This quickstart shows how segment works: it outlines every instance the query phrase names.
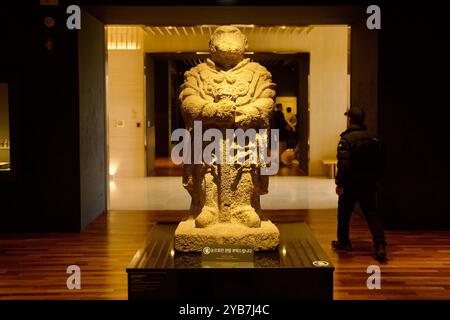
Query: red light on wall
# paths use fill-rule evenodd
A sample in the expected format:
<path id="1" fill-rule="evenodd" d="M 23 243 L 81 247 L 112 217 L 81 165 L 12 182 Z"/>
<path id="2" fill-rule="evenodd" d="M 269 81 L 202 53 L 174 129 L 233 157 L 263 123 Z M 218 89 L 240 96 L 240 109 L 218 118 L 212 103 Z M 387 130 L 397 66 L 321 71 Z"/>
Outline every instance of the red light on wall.
<path id="1" fill-rule="evenodd" d="M 50 17 L 45 17 L 44 22 L 44 23 L 46 27 L 51 28 L 55 26 L 55 22 L 54 18 Z"/>
<path id="2" fill-rule="evenodd" d="M 45 47 L 47 52 L 53 52 L 54 50 L 54 43 L 53 39 L 49 38 L 48 37 L 45 41 Z"/>

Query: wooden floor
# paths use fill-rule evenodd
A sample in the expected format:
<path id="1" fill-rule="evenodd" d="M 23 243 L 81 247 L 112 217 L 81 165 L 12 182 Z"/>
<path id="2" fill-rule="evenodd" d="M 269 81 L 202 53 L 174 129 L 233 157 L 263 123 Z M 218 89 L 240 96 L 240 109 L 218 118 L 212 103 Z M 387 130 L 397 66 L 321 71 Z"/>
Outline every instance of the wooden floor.
<path id="1" fill-rule="evenodd" d="M 183 165 L 177 165 L 172 162 L 170 158 L 166 158 L 160 157 L 154 159 L 154 175 L 157 176 L 182 176 L 183 174 Z"/>
<path id="2" fill-rule="evenodd" d="M 127 299 L 127 276 L 125 269 L 137 249 L 142 243 L 156 221 L 176 221 L 186 216 L 186 212 L 112 212 L 100 216 L 81 234 L 0 235 L 0 299 Z M 389 260 L 381 266 L 381 290 L 367 290 L 366 285 L 367 275 L 366 270 L 369 265 L 379 265 L 371 256 L 371 246 L 370 237 L 364 222 L 359 216 L 354 215 L 352 223 L 353 252 L 339 254 L 330 249 L 330 241 L 335 238 L 336 210 L 290 211 L 266 212 L 273 221 L 306 221 L 309 226 L 336 267 L 334 286 L 334 299 L 450 299 L 450 232 L 386 232 L 389 245 Z M 81 269 L 81 290 L 67 290 L 66 285 L 67 276 L 66 271 L 67 265 L 79 265 Z M 292 285 L 302 285 L 294 280 Z"/>

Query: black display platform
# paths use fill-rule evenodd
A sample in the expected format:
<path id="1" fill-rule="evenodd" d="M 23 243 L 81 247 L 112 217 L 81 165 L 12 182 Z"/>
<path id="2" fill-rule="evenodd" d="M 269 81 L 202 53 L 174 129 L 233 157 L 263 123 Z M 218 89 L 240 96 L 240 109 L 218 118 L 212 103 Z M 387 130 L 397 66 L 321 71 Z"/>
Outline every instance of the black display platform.
<path id="1" fill-rule="evenodd" d="M 204 300 L 217 299 L 273 300 L 298 299 L 333 300 L 333 277 L 334 267 L 305 223 L 276 223 L 280 231 L 280 245 L 278 251 L 268 252 L 254 252 L 254 267 L 216 268 L 203 268 L 201 262 L 201 253 L 186 253 L 174 252 L 173 243 L 174 234 L 177 224 L 168 224 L 158 223 L 152 230 L 144 246 L 138 250 L 127 268 L 128 278 L 128 299 L 200 299 Z"/>

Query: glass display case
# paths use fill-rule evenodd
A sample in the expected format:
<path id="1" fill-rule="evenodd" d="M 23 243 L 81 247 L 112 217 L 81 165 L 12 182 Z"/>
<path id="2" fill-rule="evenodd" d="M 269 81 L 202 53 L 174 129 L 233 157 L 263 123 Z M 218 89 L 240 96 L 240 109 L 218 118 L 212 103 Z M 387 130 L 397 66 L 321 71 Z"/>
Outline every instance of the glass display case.
<path id="1" fill-rule="evenodd" d="M 7 83 L 0 83 L 0 171 L 11 171 L 10 140 L 10 135 L 9 112 L 9 87 Z"/>

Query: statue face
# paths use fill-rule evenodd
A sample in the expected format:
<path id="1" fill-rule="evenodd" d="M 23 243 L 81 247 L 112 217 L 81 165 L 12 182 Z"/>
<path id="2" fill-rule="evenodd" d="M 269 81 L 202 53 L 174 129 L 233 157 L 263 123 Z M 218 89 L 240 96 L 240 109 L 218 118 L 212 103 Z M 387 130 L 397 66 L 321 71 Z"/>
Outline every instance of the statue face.
<path id="1" fill-rule="evenodd" d="M 242 61 L 244 53 L 247 48 L 247 40 L 244 34 L 242 34 L 238 28 L 230 26 L 221 26 L 216 29 L 211 37 L 209 45 L 211 54 L 211 59 L 217 64 L 223 68 L 228 69 L 233 67 L 241 61 Z"/>

